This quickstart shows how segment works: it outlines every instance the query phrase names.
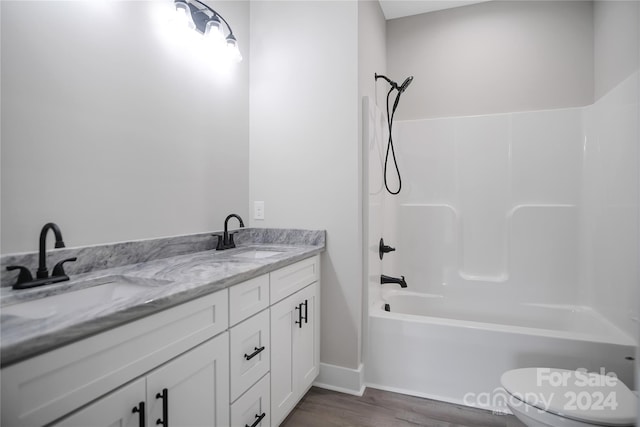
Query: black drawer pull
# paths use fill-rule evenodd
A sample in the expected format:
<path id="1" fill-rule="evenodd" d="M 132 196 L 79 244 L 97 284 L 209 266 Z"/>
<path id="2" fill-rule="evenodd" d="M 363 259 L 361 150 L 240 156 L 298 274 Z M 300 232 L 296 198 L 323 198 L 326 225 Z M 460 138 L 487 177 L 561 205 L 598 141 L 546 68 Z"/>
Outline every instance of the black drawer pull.
<path id="1" fill-rule="evenodd" d="M 146 422 L 145 417 L 145 404 L 144 402 L 140 402 L 138 406 L 137 406 L 132 409 L 132 413 L 138 413 L 139 421 L 139 427 L 145 427 Z"/>
<path id="2" fill-rule="evenodd" d="M 251 354 L 250 355 L 244 354 L 244 356 L 246 360 L 250 360 L 260 353 L 264 350 L 265 350 L 265 346 L 263 346 L 259 348 L 258 347 L 254 347 L 254 349 L 255 351 Z"/>
<path id="3" fill-rule="evenodd" d="M 308 300 L 305 300 L 304 304 L 305 310 L 304 318 L 305 324 L 308 323 Z"/>
<path id="4" fill-rule="evenodd" d="M 294 323 L 299 325 L 299 328 L 302 328 L 302 322 L 303 318 L 302 313 L 302 307 L 303 303 L 300 303 L 299 305 L 295 307 L 295 310 L 298 310 L 298 321 L 297 319 Z"/>
<path id="5" fill-rule="evenodd" d="M 156 395 L 156 399 L 162 399 L 163 417 L 162 419 L 157 419 L 156 424 L 157 425 L 161 425 L 165 427 L 169 427 L 168 418 L 168 389 L 164 388 L 161 393 L 157 393 Z"/>
<path id="6" fill-rule="evenodd" d="M 256 427 L 262 420 L 266 415 L 266 413 L 264 412 L 260 415 L 255 415 L 256 419 L 257 418 L 254 423 L 250 426 L 247 424 L 245 424 L 245 427 Z"/>

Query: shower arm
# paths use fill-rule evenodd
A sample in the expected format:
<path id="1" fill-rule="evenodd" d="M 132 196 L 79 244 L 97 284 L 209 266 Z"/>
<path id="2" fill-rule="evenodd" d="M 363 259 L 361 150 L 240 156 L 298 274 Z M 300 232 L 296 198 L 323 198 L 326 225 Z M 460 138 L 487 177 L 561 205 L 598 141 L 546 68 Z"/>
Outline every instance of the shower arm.
<path id="1" fill-rule="evenodd" d="M 398 87 L 397 83 L 391 80 L 387 77 L 384 75 L 380 75 L 376 73 L 375 74 L 375 80 L 377 80 L 380 78 L 382 78 L 388 82 L 392 87 L 392 89 L 398 89 Z"/>

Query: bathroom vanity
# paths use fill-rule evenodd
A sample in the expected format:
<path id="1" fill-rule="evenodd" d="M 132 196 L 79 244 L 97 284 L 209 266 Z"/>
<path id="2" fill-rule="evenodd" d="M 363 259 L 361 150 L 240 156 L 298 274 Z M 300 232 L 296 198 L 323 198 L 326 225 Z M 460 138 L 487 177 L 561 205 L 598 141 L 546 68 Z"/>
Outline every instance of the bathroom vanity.
<path id="1" fill-rule="evenodd" d="M 28 426 L 45 425 L 66 426 L 107 425 L 142 426 L 146 425 L 267 426 L 280 424 L 311 385 L 319 370 L 320 253 L 324 248 L 324 232 L 320 244 L 309 245 L 251 243 L 225 252 L 205 251 L 88 273 L 70 281 L 59 292 L 43 298 L 29 299 L 23 294 L 4 293 L 0 312 L 2 316 L 2 426 Z M 93 297 L 84 290 L 105 290 L 103 303 L 75 310 L 67 306 L 82 300 L 80 296 L 70 301 L 68 295 L 79 292 L 89 300 Z M 34 303 L 52 298 L 57 314 L 48 314 L 43 306 Z M 114 297 L 119 292 L 125 297 Z"/>

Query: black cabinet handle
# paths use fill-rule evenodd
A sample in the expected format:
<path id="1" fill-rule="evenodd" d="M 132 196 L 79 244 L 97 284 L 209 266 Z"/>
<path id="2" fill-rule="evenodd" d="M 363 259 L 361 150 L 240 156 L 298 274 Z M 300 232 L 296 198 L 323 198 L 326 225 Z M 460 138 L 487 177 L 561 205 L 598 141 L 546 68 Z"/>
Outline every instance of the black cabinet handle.
<path id="1" fill-rule="evenodd" d="M 146 422 L 145 417 L 145 404 L 144 402 L 140 402 L 138 406 L 137 406 L 132 409 L 132 413 L 138 413 L 139 421 L 139 427 L 145 427 Z"/>
<path id="2" fill-rule="evenodd" d="M 254 347 L 254 349 L 255 351 L 251 354 L 250 355 L 244 354 L 244 356 L 246 360 L 250 360 L 260 353 L 264 350 L 265 350 L 265 346 L 263 346 L 259 348 L 258 347 Z"/>
<path id="3" fill-rule="evenodd" d="M 168 389 L 164 388 L 161 393 L 157 393 L 156 395 L 156 399 L 162 399 L 163 401 L 163 412 L 162 419 L 157 419 L 156 424 L 157 425 L 161 425 L 165 427 L 169 427 L 168 418 Z"/>
<path id="4" fill-rule="evenodd" d="M 303 301 L 305 302 L 299 304 L 295 309 L 298 310 L 298 320 L 294 323 L 299 325 L 299 328 L 302 328 L 302 322 L 304 319 L 304 323 L 308 323 L 308 300 Z M 302 314 L 302 306 L 304 306 L 304 317 Z"/>
<path id="5" fill-rule="evenodd" d="M 296 308 L 295 306 L 295 310 L 298 310 L 298 320 L 295 321 L 295 324 L 298 324 L 300 329 L 301 327 L 302 329 L 302 303 L 300 303 Z"/>
<path id="6" fill-rule="evenodd" d="M 304 304 L 305 310 L 304 318 L 305 324 L 308 323 L 308 300 L 305 300 Z"/>
<path id="7" fill-rule="evenodd" d="M 255 415 L 256 419 L 252 425 L 250 426 L 247 424 L 245 424 L 245 427 L 256 427 L 262 420 L 266 415 L 266 414 L 264 411 L 263 413 L 259 415 Z"/>

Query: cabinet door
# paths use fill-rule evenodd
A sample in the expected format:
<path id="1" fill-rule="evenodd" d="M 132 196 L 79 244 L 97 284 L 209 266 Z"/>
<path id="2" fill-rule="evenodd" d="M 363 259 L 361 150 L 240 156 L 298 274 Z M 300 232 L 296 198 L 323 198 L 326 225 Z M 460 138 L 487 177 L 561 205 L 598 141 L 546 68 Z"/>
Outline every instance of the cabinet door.
<path id="1" fill-rule="evenodd" d="M 147 377 L 147 402 L 149 413 L 148 425 L 157 425 L 159 420 L 164 421 L 168 418 L 168 425 L 184 427 L 189 426 L 229 426 L 229 342 L 228 333 L 226 332 L 202 344 L 151 372 Z"/>
<path id="2" fill-rule="evenodd" d="M 297 301 L 303 304 L 302 308 L 304 320 L 301 328 L 298 327 L 294 328 L 294 345 L 293 374 L 299 396 L 303 394 L 316 378 L 319 372 L 319 305 L 318 284 L 314 283 L 297 293 Z"/>
<path id="3" fill-rule="evenodd" d="M 278 425 L 286 416 L 317 376 L 319 371 L 319 302 L 318 283 L 313 283 L 271 307 L 271 420 L 273 425 Z"/>
<path id="4" fill-rule="evenodd" d="M 109 427 L 146 427 L 140 423 L 144 418 L 137 412 L 133 412 L 134 408 L 144 411 L 144 405 L 138 406 L 145 401 L 145 379 L 141 378 L 103 397 L 98 400 L 66 418 L 52 425 L 56 427 L 82 427 L 91 426 L 96 427 L 100 426 Z"/>
<path id="5" fill-rule="evenodd" d="M 298 325 L 294 323 L 298 316 L 296 308 L 298 304 L 298 299 L 295 294 L 270 307 L 271 323 L 271 425 L 279 425 L 297 401 L 295 381 L 293 375 L 293 361 L 294 345 L 293 341 L 294 327 L 298 328 Z"/>

